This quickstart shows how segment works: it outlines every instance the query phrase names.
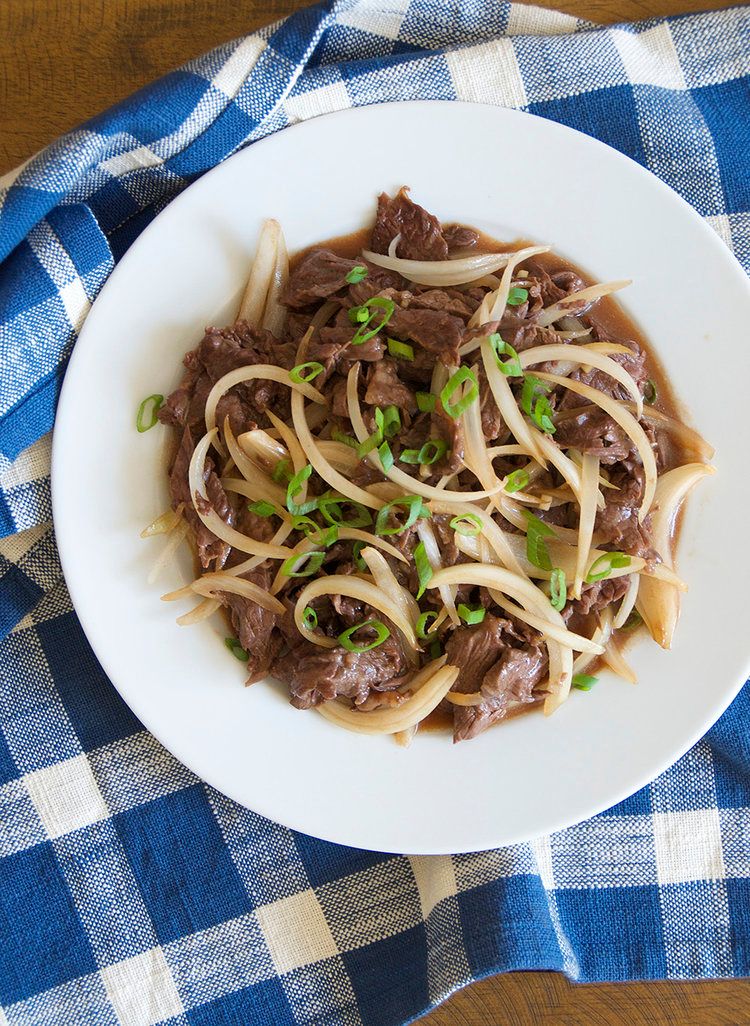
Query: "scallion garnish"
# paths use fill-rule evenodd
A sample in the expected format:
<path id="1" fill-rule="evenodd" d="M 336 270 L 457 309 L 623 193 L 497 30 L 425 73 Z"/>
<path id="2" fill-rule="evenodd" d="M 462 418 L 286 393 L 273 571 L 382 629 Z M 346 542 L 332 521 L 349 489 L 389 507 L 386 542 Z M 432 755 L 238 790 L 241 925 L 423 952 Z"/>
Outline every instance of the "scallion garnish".
<path id="1" fill-rule="evenodd" d="M 529 473 L 524 469 L 519 469 L 512 472 L 507 476 L 505 484 L 505 491 L 509 493 L 514 493 L 527 487 L 529 483 Z"/>
<path id="2" fill-rule="evenodd" d="M 356 438 L 346 434 L 335 428 L 331 432 L 331 439 L 346 445 L 351 448 L 356 449 L 358 448 L 359 444 Z"/>
<path id="3" fill-rule="evenodd" d="M 392 338 L 387 339 L 388 350 L 391 355 L 397 358 L 413 361 L 414 357 L 414 350 L 412 346 L 408 344 Z"/>
<path id="4" fill-rule="evenodd" d="M 442 654 L 442 647 L 439 639 L 434 640 L 430 647 L 430 655 L 432 659 L 438 659 Z"/>
<path id="5" fill-rule="evenodd" d="M 164 396 L 159 394 L 153 394 L 142 401 L 138 408 L 136 420 L 136 427 L 138 432 L 142 433 L 151 429 L 158 422 L 158 413 L 164 402 Z"/>
<path id="6" fill-rule="evenodd" d="M 649 379 L 644 386 L 644 392 L 643 394 L 644 402 L 652 406 L 656 401 L 658 397 L 658 393 L 655 381 L 653 379 Z"/>
<path id="7" fill-rule="evenodd" d="M 503 374 L 508 377 L 523 377 L 523 371 L 517 351 L 508 343 L 504 341 L 497 332 L 489 336 L 489 341 L 495 354 L 498 367 Z M 509 359 L 505 361 L 501 359 L 501 355 L 508 355 Z"/>
<path id="8" fill-rule="evenodd" d="M 311 576 L 319 570 L 325 558 L 326 553 L 321 551 L 309 551 L 311 552 L 298 553 L 286 559 L 282 565 L 281 569 L 281 573 L 285 576 L 292 578 L 306 577 Z M 304 569 L 298 569 L 299 566 L 304 566 Z"/>
<path id="9" fill-rule="evenodd" d="M 292 466 L 291 461 L 287 458 L 283 458 L 277 462 L 272 472 L 272 479 L 277 483 L 284 483 L 290 481 L 292 474 L 291 468 Z"/>
<path id="10" fill-rule="evenodd" d="M 352 308 L 349 312 L 349 317 L 352 323 L 360 323 L 359 327 L 351 341 L 351 345 L 360 345 L 372 338 L 389 323 L 395 309 L 395 303 L 391 300 L 384 297 L 375 296 L 359 307 Z M 374 328 L 367 330 L 379 311 L 382 311 L 382 316 Z"/>
<path id="11" fill-rule="evenodd" d="M 507 304 L 511 306 L 519 306 L 526 302 L 529 294 L 527 289 L 519 287 L 514 287 L 510 289 L 508 296 Z"/>
<path id="12" fill-rule="evenodd" d="M 453 374 L 440 393 L 441 403 L 446 414 L 452 418 L 457 418 L 479 398 L 479 389 L 477 380 L 474 370 L 467 366 L 462 366 Z M 450 402 L 452 396 L 460 390 L 462 396 L 454 403 Z"/>
<path id="13" fill-rule="evenodd" d="M 427 586 L 433 575 L 433 569 L 429 561 L 424 544 L 421 540 L 416 546 L 414 550 L 414 559 L 418 577 L 419 584 L 419 588 L 416 596 L 418 600 L 422 597 Z"/>
<path id="14" fill-rule="evenodd" d="M 375 525 L 375 533 L 380 536 L 399 534 L 413 526 L 420 514 L 423 500 L 420 496 L 412 495 L 397 498 L 385 504 L 378 512 Z M 393 514 L 395 519 L 395 512 L 401 508 L 407 511 L 407 519 L 402 523 L 397 523 L 393 526 L 389 526 L 389 517 Z"/>
<path id="15" fill-rule="evenodd" d="M 435 394 L 418 391 L 416 394 L 416 400 L 418 408 L 421 412 L 433 412 L 436 404 L 436 398 Z"/>
<path id="16" fill-rule="evenodd" d="M 259 516 L 266 518 L 275 514 L 278 514 L 278 508 L 269 502 L 264 500 L 259 500 L 248 505 L 249 510 Z"/>
<path id="17" fill-rule="evenodd" d="M 314 360 L 294 366 L 290 372 L 290 378 L 294 383 L 310 382 L 316 377 L 324 371 L 324 365 Z"/>
<path id="18" fill-rule="evenodd" d="M 355 265 L 346 276 L 345 279 L 346 283 L 351 284 L 356 284 L 362 281 L 367 276 L 368 272 L 367 268 L 363 265 Z"/>
<path id="19" fill-rule="evenodd" d="M 294 498 L 301 490 L 304 484 L 311 475 L 312 471 L 312 466 L 308 464 L 294 475 L 287 486 L 286 501 L 286 505 L 288 510 L 292 515 L 301 516 L 306 514 L 318 507 L 318 498 L 298 504 Z"/>
<path id="20" fill-rule="evenodd" d="M 527 521 L 526 551 L 527 559 L 535 566 L 546 571 L 552 570 L 552 564 L 550 554 L 546 544 L 543 539 L 547 537 L 555 537 L 555 532 L 550 526 L 540 519 L 527 511 L 522 511 Z"/>
<path id="21" fill-rule="evenodd" d="M 394 405 L 389 405 L 383 410 L 376 408 L 375 413 L 375 419 L 376 425 L 381 431 L 382 437 L 387 438 L 393 438 L 401 428 L 401 421 L 399 409 Z"/>
<path id="22" fill-rule="evenodd" d="M 335 497 L 328 494 L 320 497 L 318 501 L 318 510 L 327 522 L 338 527 L 355 528 L 368 526 L 372 524 L 372 514 L 364 505 L 344 497 Z M 343 509 L 344 505 L 354 510 L 354 515 L 347 519 Z"/>
<path id="23" fill-rule="evenodd" d="M 482 522 L 480 518 L 474 514 L 466 513 L 455 517 L 450 520 L 449 525 L 457 534 L 468 537 L 475 537 L 479 535 L 482 529 Z"/>
<path id="24" fill-rule="evenodd" d="M 566 578 L 564 570 L 558 567 L 552 570 L 550 578 L 550 604 L 556 611 L 560 612 L 564 607 L 567 600 L 567 589 Z"/>
<path id="25" fill-rule="evenodd" d="M 316 545 L 322 545 L 327 548 L 338 540 L 338 526 L 323 527 L 307 516 L 293 516 L 292 523 L 294 529 L 300 531 Z"/>
<path id="26" fill-rule="evenodd" d="M 521 407 L 540 429 L 548 434 L 554 434 L 556 430 L 552 418 L 554 412 L 546 396 L 550 389 L 549 385 L 532 375 L 525 374 L 521 399 Z"/>
<path id="27" fill-rule="evenodd" d="M 475 625 L 481 623 L 484 619 L 486 615 L 486 609 L 482 606 L 471 607 L 462 603 L 457 606 L 457 612 L 460 619 L 464 621 L 467 625 Z"/>
<path id="28" fill-rule="evenodd" d="M 621 629 L 625 630 L 629 630 L 641 625 L 643 623 L 643 619 L 637 609 L 633 609 L 622 625 Z"/>
<path id="29" fill-rule="evenodd" d="M 418 619 L 416 625 L 415 630 L 418 638 L 422 640 L 428 639 L 429 633 L 427 626 L 428 623 L 437 618 L 438 614 L 434 611 L 428 611 L 421 614 Z"/>
<path id="30" fill-rule="evenodd" d="M 361 654 L 380 646 L 390 635 L 390 631 L 383 622 L 377 619 L 370 619 L 347 629 L 338 636 L 337 641 L 350 652 L 357 654 Z M 365 629 L 374 630 L 376 634 L 375 640 L 369 643 L 360 645 L 350 639 L 353 634 Z"/>
<path id="31" fill-rule="evenodd" d="M 400 461 L 408 464 L 428 466 L 437 462 L 445 456 L 448 450 L 448 445 L 443 439 L 429 439 L 420 450 L 410 449 L 403 450 L 399 457 Z"/>
<path id="32" fill-rule="evenodd" d="M 377 450 L 381 463 L 383 471 L 387 474 L 392 468 L 394 464 L 394 457 L 387 441 L 383 441 Z"/>
<path id="33" fill-rule="evenodd" d="M 590 691 L 597 682 L 599 677 L 582 674 L 575 674 L 572 678 L 572 687 L 584 691 Z"/>
<path id="34" fill-rule="evenodd" d="M 379 446 L 383 440 L 382 435 L 382 431 L 378 428 L 375 432 L 357 446 L 357 454 L 361 460 Z"/>
<path id="35" fill-rule="evenodd" d="M 626 567 L 630 565 L 631 561 L 631 556 L 625 553 L 618 551 L 613 551 L 605 553 L 596 559 L 589 569 L 589 571 L 585 579 L 586 583 L 594 583 L 609 577 L 613 569 Z"/>
<path id="36" fill-rule="evenodd" d="M 226 637 L 224 640 L 225 645 L 229 650 L 239 661 L 246 662 L 249 660 L 249 653 L 245 650 L 237 639 L 233 637 Z"/>
<path id="37" fill-rule="evenodd" d="M 353 557 L 353 561 L 358 570 L 363 571 L 368 570 L 367 565 L 361 555 L 361 551 L 365 544 L 362 540 L 358 540 L 353 543 L 352 549 Z"/>
<path id="38" fill-rule="evenodd" d="M 306 606 L 302 615 L 303 624 L 309 631 L 313 631 L 318 625 L 318 619 L 315 610 L 310 606 Z"/>

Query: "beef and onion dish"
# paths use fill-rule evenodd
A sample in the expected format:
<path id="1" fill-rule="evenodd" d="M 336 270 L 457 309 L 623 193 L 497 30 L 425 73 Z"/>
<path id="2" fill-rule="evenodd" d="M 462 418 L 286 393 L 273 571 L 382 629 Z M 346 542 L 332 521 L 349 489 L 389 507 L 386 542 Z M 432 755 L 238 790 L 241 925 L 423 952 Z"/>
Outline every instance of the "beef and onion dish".
<path id="1" fill-rule="evenodd" d="M 574 689 L 590 690 L 601 664 L 634 681 L 623 642 L 640 623 L 665 649 L 671 645 L 685 584 L 674 569 L 673 536 L 679 506 L 690 488 L 710 471 L 711 448 L 679 418 L 659 364 L 611 295 L 629 282 L 592 284 L 544 245 L 498 243 L 461 224 L 443 224 L 402 191 L 379 197 L 373 229 L 310 248 L 290 261 L 279 223 L 266 221 L 236 323 L 210 329 L 184 360 L 184 378 L 168 398 L 149 396 L 138 413 L 140 431 L 159 420 L 174 431 L 174 449 L 168 472 L 172 506 L 143 533 L 169 535 L 155 570 L 166 565 L 186 538 L 200 568 L 195 581 L 163 598 L 198 602 L 178 622 L 197 623 L 223 608 L 232 628 L 225 644 L 246 666 L 248 684 L 269 676 L 284 682 L 297 709 L 315 708 L 335 724 L 358 732 L 392 734 L 406 744 L 420 725 L 450 720 L 455 742 L 473 738 L 491 725 L 534 705 L 553 713 Z"/>

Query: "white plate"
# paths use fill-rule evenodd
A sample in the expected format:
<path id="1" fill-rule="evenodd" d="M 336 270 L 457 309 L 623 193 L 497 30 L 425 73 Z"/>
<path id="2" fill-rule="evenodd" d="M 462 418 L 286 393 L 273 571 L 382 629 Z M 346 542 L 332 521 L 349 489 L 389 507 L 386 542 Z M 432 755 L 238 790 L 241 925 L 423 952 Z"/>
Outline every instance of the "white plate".
<path id="1" fill-rule="evenodd" d="M 387 851 L 432 853 L 475 850 L 525 840 L 585 819 L 639 789 L 686 751 L 724 711 L 748 674 L 750 621 L 743 539 L 750 487 L 738 415 L 745 410 L 750 350 L 743 342 L 750 319 L 750 287 L 744 273 L 716 236 L 686 204 L 654 177 L 612 149 L 557 124 L 520 113 L 477 105 L 428 102 L 376 106 L 334 114 L 288 129 L 230 158 L 175 200 L 140 237 L 110 277 L 86 322 L 66 376 L 55 432 L 53 468 L 54 516 L 65 576 L 84 629 L 104 669 L 138 717 L 179 759 L 216 788 L 254 810 L 291 827 L 332 841 Z M 634 278 L 623 305 L 650 337 L 699 429 L 717 447 L 716 473 L 691 500 L 685 521 L 678 568 L 691 585 L 671 654 L 644 640 L 631 651 L 640 686 L 606 678 L 591 693 L 577 693 L 552 719 L 529 714 L 455 747 L 443 733 L 427 733 L 405 751 L 388 739 L 352 735 L 288 704 L 281 688 L 262 684 L 244 690 L 242 666 L 225 650 L 218 625 L 178 628 L 173 618 L 185 608 L 159 602 L 159 594 L 188 580 L 189 567 L 173 568 L 153 587 L 145 579 L 163 539 L 140 541 L 139 530 L 168 505 L 162 462 L 164 430 L 137 435 L 133 421 L 141 398 L 176 385 L 182 354 L 199 342 L 204 324 L 224 324 L 236 309 L 263 217 L 279 218 L 292 250 L 372 222 L 376 193 L 409 184 L 416 199 L 445 220 L 460 220 L 502 239 L 520 235 L 551 243 L 601 280 Z"/>

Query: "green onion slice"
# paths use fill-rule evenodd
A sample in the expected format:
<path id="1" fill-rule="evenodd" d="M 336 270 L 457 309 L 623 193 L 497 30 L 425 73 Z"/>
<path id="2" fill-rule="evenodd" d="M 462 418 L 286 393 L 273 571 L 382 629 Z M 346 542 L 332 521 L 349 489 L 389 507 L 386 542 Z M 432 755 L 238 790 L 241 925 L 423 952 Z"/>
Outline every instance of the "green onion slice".
<path id="1" fill-rule="evenodd" d="M 362 281 L 367 276 L 368 272 L 367 268 L 363 265 L 355 265 L 345 277 L 345 281 L 349 284 L 356 284 Z"/>
<path id="2" fill-rule="evenodd" d="M 436 397 L 434 394 L 425 392 L 418 391 L 416 394 L 416 400 L 418 408 L 421 412 L 433 412 L 436 404 Z"/>
<path id="3" fill-rule="evenodd" d="M 457 418 L 479 398 L 479 389 L 476 375 L 473 369 L 463 365 L 453 374 L 440 393 L 440 398 L 445 412 L 452 418 Z M 462 394 L 455 403 L 451 403 L 451 398 L 459 389 Z M 468 383 L 468 388 L 463 387 Z"/>
<path id="4" fill-rule="evenodd" d="M 626 630 L 634 629 L 635 628 L 643 623 L 643 619 L 637 609 L 633 609 L 622 625 L 621 629 Z"/>
<path id="5" fill-rule="evenodd" d="M 335 427 L 331 432 L 331 436 L 332 440 L 342 443 L 353 449 L 358 449 L 359 444 L 357 440 L 354 436 L 345 434 Z"/>
<path id="6" fill-rule="evenodd" d="M 232 637 L 226 637 L 224 640 L 225 645 L 229 650 L 239 661 L 246 662 L 249 660 L 249 653 L 244 649 L 236 638 Z"/>
<path id="7" fill-rule="evenodd" d="M 413 526 L 419 516 L 422 509 L 422 497 L 414 495 L 397 498 L 385 504 L 378 512 L 375 527 L 375 533 L 380 536 L 399 534 Z M 407 511 L 406 520 L 402 523 L 397 523 L 393 526 L 389 526 L 388 522 L 391 514 L 401 508 Z"/>
<path id="8" fill-rule="evenodd" d="M 277 462 L 272 472 L 272 479 L 277 483 L 284 483 L 290 481 L 292 475 L 291 470 L 292 465 L 290 459 L 284 458 Z"/>
<path id="9" fill-rule="evenodd" d="M 416 625 L 415 630 L 418 638 L 422 640 L 428 639 L 430 631 L 428 631 L 427 624 L 431 621 L 437 618 L 438 614 L 434 611 L 428 611 L 421 614 L 418 619 Z"/>
<path id="10" fill-rule="evenodd" d="M 248 505 L 249 510 L 259 516 L 266 518 L 273 515 L 278 515 L 278 511 L 276 506 L 269 502 L 264 500 L 259 500 Z"/>
<path id="11" fill-rule="evenodd" d="M 318 500 L 318 510 L 327 522 L 338 527 L 355 528 L 368 526 L 372 524 L 372 514 L 365 506 L 348 498 L 325 495 Z M 348 507 L 353 511 L 353 515 L 347 517 L 344 511 L 344 507 Z"/>
<path id="12" fill-rule="evenodd" d="M 545 382 L 531 374 L 525 374 L 522 389 L 521 402 L 521 406 L 524 412 L 529 416 L 533 416 L 533 408 L 536 401 L 539 397 L 547 394 L 550 390 L 551 386 Z"/>
<path id="13" fill-rule="evenodd" d="M 591 566 L 585 579 L 586 583 L 594 583 L 609 577 L 613 569 L 626 567 L 630 565 L 631 561 L 631 556 L 625 553 L 618 551 L 607 552 L 597 558 Z"/>
<path id="14" fill-rule="evenodd" d="M 354 308 L 349 311 L 349 316 L 353 323 L 361 323 L 351 341 L 351 345 L 360 345 L 372 338 L 389 323 L 395 309 L 395 303 L 390 299 L 375 296 L 360 307 Z M 382 310 L 382 316 L 373 329 L 367 330 L 370 325 Z M 364 310 L 364 319 L 361 315 Z"/>
<path id="15" fill-rule="evenodd" d="M 507 301 L 507 304 L 511 306 L 519 306 L 526 302 L 529 294 L 527 289 L 519 287 L 514 287 L 510 289 Z"/>
<path id="16" fill-rule="evenodd" d="M 523 377 L 523 371 L 517 351 L 508 343 L 504 341 L 497 332 L 489 336 L 489 340 L 495 354 L 498 367 L 503 374 L 508 377 Z M 501 356 L 506 354 L 511 358 L 507 360 L 502 360 Z"/>
<path id="17" fill-rule="evenodd" d="M 442 647 L 439 639 L 434 640 L 430 647 L 430 655 L 432 659 L 438 659 L 442 654 Z"/>
<path id="18" fill-rule="evenodd" d="M 142 401 L 138 408 L 136 419 L 136 427 L 138 432 L 142 433 L 151 429 L 158 422 L 158 413 L 165 400 L 165 396 L 158 394 L 153 394 Z"/>
<path id="19" fill-rule="evenodd" d="M 457 606 L 457 612 L 460 618 L 468 625 L 475 625 L 481 623 L 484 619 L 486 615 L 486 609 L 482 606 L 471 607 L 462 603 Z"/>
<path id="20" fill-rule="evenodd" d="M 644 402 L 652 406 L 656 401 L 658 397 L 658 393 L 655 381 L 653 379 L 649 379 L 646 383 L 643 394 Z"/>
<path id="21" fill-rule="evenodd" d="M 505 491 L 509 493 L 514 493 L 527 487 L 529 483 L 529 473 L 524 469 L 519 469 L 510 473 L 506 479 L 505 487 Z"/>
<path id="22" fill-rule="evenodd" d="M 365 544 L 363 541 L 358 540 L 353 543 L 352 551 L 353 553 L 353 561 L 358 570 L 363 571 L 368 570 L 367 565 L 361 555 L 361 551 Z"/>
<path id="23" fill-rule="evenodd" d="M 292 578 L 309 577 L 316 573 L 321 567 L 327 553 L 320 551 L 311 551 L 293 555 L 285 560 L 281 568 L 281 573 L 286 576 Z M 297 569 L 302 565 L 305 569 Z"/>
<path id="24" fill-rule="evenodd" d="M 319 504 L 319 499 L 317 498 L 304 502 L 300 504 L 296 503 L 294 498 L 301 489 L 303 485 L 311 475 L 312 471 L 312 466 L 309 463 L 294 475 L 288 484 L 286 498 L 286 505 L 289 512 L 293 515 L 304 515 L 317 508 Z"/>
<path id="25" fill-rule="evenodd" d="M 418 600 L 422 597 L 427 586 L 433 575 L 433 569 L 429 561 L 424 544 L 421 540 L 416 546 L 414 550 L 414 558 L 418 576 L 419 584 L 419 589 L 416 596 Z"/>
<path id="26" fill-rule="evenodd" d="M 564 607 L 567 600 L 567 588 L 565 571 L 558 567 L 552 570 L 550 580 L 550 604 L 556 611 L 560 612 Z"/>
<path id="27" fill-rule="evenodd" d="M 324 367 L 320 362 L 314 361 L 310 361 L 295 366 L 290 372 L 290 378 L 294 383 L 310 382 L 324 371 Z"/>
<path id="28" fill-rule="evenodd" d="M 310 606 L 306 606 L 302 615 L 303 624 L 309 631 L 313 631 L 318 625 L 318 619 L 315 610 Z"/>
<path id="29" fill-rule="evenodd" d="M 357 654 L 361 654 L 380 646 L 390 635 L 390 631 L 383 622 L 377 619 L 370 619 L 347 629 L 339 635 L 337 639 L 340 644 L 349 651 Z M 358 644 L 351 640 L 352 635 L 363 629 L 375 630 L 376 636 L 374 640 L 366 644 Z"/>
<path id="30" fill-rule="evenodd" d="M 401 419 L 399 410 L 395 405 L 391 405 L 382 410 L 379 408 L 375 408 L 375 418 L 376 426 L 380 429 L 382 437 L 391 439 L 401 430 Z"/>
<path id="31" fill-rule="evenodd" d="M 420 450 L 410 449 L 403 450 L 399 457 L 400 461 L 408 464 L 421 465 L 425 466 L 434 464 L 443 458 L 448 451 L 448 445 L 443 439 L 430 439 L 424 444 Z"/>
<path id="32" fill-rule="evenodd" d="M 476 537 L 481 533 L 482 527 L 482 522 L 480 518 L 474 514 L 467 513 L 455 517 L 450 520 L 449 525 L 457 534 L 469 537 Z"/>
<path id="33" fill-rule="evenodd" d="M 412 346 L 408 344 L 392 338 L 387 338 L 388 352 L 394 357 L 413 361 L 414 357 L 414 350 Z"/>
<path id="34" fill-rule="evenodd" d="M 572 687 L 584 691 L 590 691 L 597 682 L 599 677 L 582 674 L 575 674 L 572 678 Z"/>
<path id="35" fill-rule="evenodd" d="M 388 442 L 384 441 L 378 448 L 378 452 L 383 470 L 386 473 L 391 470 L 394 464 L 394 458 Z"/>
<path id="36" fill-rule="evenodd" d="M 555 537 L 555 532 L 550 526 L 540 519 L 527 511 L 522 511 L 527 523 L 526 555 L 529 561 L 535 566 L 546 571 L 552 570 L 552 566 L 550 554 L 546 544 L 543 539 L 547 537 Z"/>

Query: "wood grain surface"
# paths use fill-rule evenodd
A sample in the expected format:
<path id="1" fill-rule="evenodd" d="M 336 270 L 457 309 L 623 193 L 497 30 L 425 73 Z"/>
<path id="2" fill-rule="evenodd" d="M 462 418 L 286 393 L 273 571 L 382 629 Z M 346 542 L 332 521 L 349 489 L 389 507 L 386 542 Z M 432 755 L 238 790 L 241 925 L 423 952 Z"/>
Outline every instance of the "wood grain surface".
<path id="1" fill-rule="evenodd" d="M 188 59 L 212 47 L 283 17 L 304 5 L 298 0 L 246 0 L 245 4 L 209 0 L 0 0 L 0 174 L 21 162 L 62 133 Z M 742 1026 L 750 1023 L 750 981 L 680 982 L 574 985 L 555 973 L 512 973 L 479 982 L 459 992 L 422 1020 L 423 1026 Z M 553 7 L 584 18 L 606 23 L 727 6 L 722 0 L 539 0 L 542 6 Z"/>

